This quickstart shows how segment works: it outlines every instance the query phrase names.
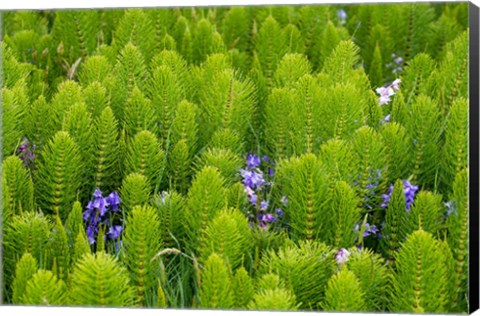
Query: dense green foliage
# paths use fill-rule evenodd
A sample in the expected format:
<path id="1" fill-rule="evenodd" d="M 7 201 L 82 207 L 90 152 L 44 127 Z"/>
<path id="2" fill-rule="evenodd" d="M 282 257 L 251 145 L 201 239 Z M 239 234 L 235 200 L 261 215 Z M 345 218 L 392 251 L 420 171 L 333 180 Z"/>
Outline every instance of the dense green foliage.
<path id="1" fill-rule="evenodd" d="M 468 260 L 468 4 L 412 4 L 264 6 L 156 9 L 31 11 L 5 12 L 0 56 L 3 64 L 1 158 L 3 213 L 3 301 L 12 304 L 276 310 L 463 313 L 467 311 Z"/>

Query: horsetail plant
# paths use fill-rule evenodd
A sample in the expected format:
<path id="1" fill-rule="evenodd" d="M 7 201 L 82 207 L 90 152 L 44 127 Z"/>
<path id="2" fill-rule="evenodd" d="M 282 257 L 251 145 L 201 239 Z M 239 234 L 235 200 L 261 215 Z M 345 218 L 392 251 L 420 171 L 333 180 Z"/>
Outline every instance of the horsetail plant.
<path id="1" fill-rule="evenodd" d="M 134 302 L 134 290 L 130 283 L 128 272 L 118 261 L 110 255 L 103 252 L 94 255 L 90 254 L 86 254 L 77 262 L 72 273 L 72 283 L 69 292 L 69 303 L 73 305 L 102 306 L 116 307 L 125 306 L 133 306 Z"/>
<path id="2" fill-rule="evenodd" d="M 132 283 L 136 288 L 136 303 L 141 306 L 144 304 L 153 305 L 152 296 L 155 291 L 156 279 L 156 263 L 152 259 L 162 246 L 160 243 L 160 222 L 157 214 L 154 208 L 147 206 L 135 206 L 131 211 L 128 216 L 125 223 L 126 228 L 123 234 L 122 240 L 123 244 L 122 259 L 131 274 L 130 278 Z"/>

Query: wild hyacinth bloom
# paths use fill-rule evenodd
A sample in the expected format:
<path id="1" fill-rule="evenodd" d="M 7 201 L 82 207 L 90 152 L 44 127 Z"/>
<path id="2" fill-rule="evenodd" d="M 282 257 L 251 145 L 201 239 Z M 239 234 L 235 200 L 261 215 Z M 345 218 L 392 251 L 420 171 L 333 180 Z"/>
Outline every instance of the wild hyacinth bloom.
<path id="1" fill-rule="evenodd" d="M 363 233 L 363 237 L 365 238 L 371 235 L 376 235 L 378 232 L 377 226 L 373 225 L 371 227 L 369 223 L 366 223 L 365 226 L 366 230 Z"/>
<path id="2" fill-rule="evenodd" d="M 246 160 L 246 168 L 239 171 L 242 178 L 242 182 L 244 187 L 244 191 L 247 195 L 249 200 L 253 207 L 253 211 L 246 211 L 252 228 L 254 223 L 258 224 L 262 228 L 266 229 L 268 224 L 276 221 L 276 217 L 266 211 L 270 206 L 268 200 L 264 200 L 264 197 L 267 196 L 267 188 L 273 183 L 270 181 L 266 181 L 272 179 L 274 175 L 273 165 L 275 164 L 265 154 L 261 160 L 259 156 L 253 154 L 248 154 Z M 268 173 L 264 175 L 260 167 L 262 164 L 264 167 L 268 166 Z"/>
<path id="3" fill-rule="evenodd" d="M 266 213 L 265 215 L 264 213 L 262 220 L 268 223 L 274 222 L 276 220 L 274 216 L 272 214 Z"/>
<path id="4" fill-rule="evenodd" d="M 266 211 L 269 205 L 270 204 L 266 201 L 262 201 L 260 204 L 260 210 L 265 211 Z"/>
<path id="5" fill-rule="evenodd" d="M 335 259 L 339 265 L 341 265 L 345 262 L 348 261 L 348 257 L 350 254 L 350 252 L 344 248 L 341 248 L 337 253 L 335 256 Z"/>
<path id="6" fill-rule="evenodd" d="M 255 192 L 250 187 L 246 186 L 244 189 L 244 191 L 249 197 L 253 195 Z"/>
<path id="7" fill-rule="evenodd" d="M 283 217 L 284 213 L 282 209 L 280 208 L 276 208 L 276 215 L 279 217 Z"/>
<path id="8" fill-rule="evenodd" d="M 106 201 L 113 211 L 117 211 L 118 209 L 118 207 L 121 202 L 121 201 L 117 192 L 112 192 L 108 197 L 107 195 Z"/>
<path id="9" fill-rule="evenodd" d="M 401 80 L 399 79 L 394 80 L 391 84 L 392 85 L 390 85 L 393 90 L 398 92 L 399 90 L 399 85 L 401 82 Z"/>
<path id="10" fill-rule="evenodd" d="M 404 180 L 403 183 L 403 189 L 405 197 L 406 203 L 406 210 L 409 211 L 411 206 L 412 205 L 414 201 L 415 195 L 419 188 L 418 187 L 411 184 L 409 180 Z M 387 207 L 392 195 L 394 187 L 393 185 L 390 185 L 389 192 L 388 194 L 384 194 L 381 196 L 385 199 L 384 200 L 381 206 L 382 208 L 386 208 Z"/>
<path id="11" fill-rule="evenodd" d="M 241 169 L 240 172 L 243 179 L 243 184 L 246 186 L 250 187 L 251 189 L 255 189 L 264 186 L 266 182 L 265 181 L 262 173 L 250 170 L 247 170 Z"/>
<path id="12" fill-rule="evenodd" d="M 123 227 L 120 225 L 114 225 L 110 227 L 108 232 L 107 235 L 112 239 L 118 239 L 118 238 L 123 230 Z"/>
<path id="13" fill-rule="evenodd" d="M 276 221 L 276 219 L 272 214 L 266 213 L 264 214 L 258 214 L 257 218 L 258 220 L 259 226 L 260 228 L 265 229 L 267 228 L 267 224 L 272 223 Z"/>
<path id="14" fill-rule="evenodd" d="M 399 85 L 402 81 L 399 79 L 395 79 L 392 83 L 382 87 L 380 87 L 375 90 L 376 92 L 379 96 L 379 104 L 382 105 L 388 104 L 391 100 L 390 98 L 394 95 L 395 95 L 395 92 L 399 91 Z"/>
<path id="15" fill-rule="evenodd" d="M 376 91 L 379 96 L 379 104 L 382 105 L 389 103 L 391 101 L 390 98 L 392 96 L 395 94 L 394 90 L 390 87 L 386 86 L 388 87 L 380 87 L 376 89 Z"/>
<path id="16" fill-rule="evenodd" d="M 252 194 L 249 198 L 250 201 L 253 206 L 256 206 L 257 205 L 258 197 L 256 194 Z"/>
<path id="17" fill-rule="evenodd" d="M 364 193 L 364 197 L 363 204 L 368 210 L 373 208 L 372 204 L 372 200 L 376 195 L 376 190 L 378 187 L 382 177 L 382 172 L 377 169 L 369 169 L 369 175 L 366 181 L 365 187 L 363 187 L 362 181 L 362 175 L 358 174 L 358 181 L 353 181 L 353 184 L 358 187 L 360 187 L 360 190 Z"/>
<path id="18" fill-rule="evenodd" d="M 107 210 L 108 204 L 105 198 L 101 197 L 95 197 L 94 201 L 93 199 L 93 204 L 92 204 L 94 208 L 99 210 L 102 217 L 106 214 Z"/>
<path id="19" fill-rule="evenodd" d="M 392 53 L 391 58 L 392 56 L 392 61 L 385 66 L 390 69 L 391 69 L 392 73 L 395 74 L 403 70 L 403 67 L 402 67 L 404 59 L 400 56 L 398 56 L 394 53 Z"/>
<path id="20" fill-rule="evenodd" d="M 95 236 L 98 232 L 98 229 L 94 226 L 93 225 L 89 225 L 87 228 L 86 233 L 90 244 L 94 244 L 95 242 Z"/>
<path id="21" fill-rule="evenodd" d="M 404 186 L 404 192 L 406 199 L 406 209 L 409 210 L 410 210 L 410 206 L 413 204 L 416 192 L 418 191 L 418 186 L 415 186 L 411 184 L 408 180 L 406 180 L 403 182 Z"/>
<path id="22" fill-rule="evenodd" d="M 34 151 L 35 153 L 36 146 L 29 141 L 25 136 L 21 144 L 17 149 L 16 152 L 26 168 L 33 168 L 33 164 L 36 156 L 35 155 Z"/>
<path id="23" fill-rule="evenodd" d="M 90 244 L 95 244 L 95 237 L 98 233 L 99 225 L 105 225 L 108 229 L 108 233 L 105 235 L 110 238 L 117 239 L 121 233 L 123 227 L 119 225 L 114 225 L 112 222 L 111 216 L 107 216 L 116 212 L 119 210 L 120 198 L 117 192 L 113 192 L 106 197 L 103 197 L 103 192 L 97 188 L 93 194 L 93 199 L 89 201 L 83 213 L 83 218 L 86 223 L 87 221 L 87 227 L 86 231 Z"/>
<path id="24" fill-rule="evenodd" d="M 384 200 L 381 206 L 382 208 L 386 208 L 388 204 L 390 201 L 393 191 L 393 185 L 390 185 L 388 194 L 382 194 L 382 196 Z"/>
<path id="25" fill-rule="evenodd" d="M 344 25 L 346 24 L 347 14 L 343 9 L 342 9 L 337 12 L 337 17 L 338 17 L 340 21 L 340 25 Z"/>
<path id="26" fill-rule="evenodd" d="M 363 233 L 362 234 L 363 238 L 365 238 L 371 235 L 375 235 L 378 234 L 379 230 L 377 229 L 376 225 L 371 225 L 367 222 L 364 227 Z M 354 227 L 354 231 L 359 232 L 359 224 L 358 224 Z"/>
<path id="27" fill-rule="evenodd" d="M 257 168 L 260 164 L 261 162 L 259 157 L 254 154 L 248 154 L 247 159 L 247 167 L 248 169 L 252 169 Z"/>

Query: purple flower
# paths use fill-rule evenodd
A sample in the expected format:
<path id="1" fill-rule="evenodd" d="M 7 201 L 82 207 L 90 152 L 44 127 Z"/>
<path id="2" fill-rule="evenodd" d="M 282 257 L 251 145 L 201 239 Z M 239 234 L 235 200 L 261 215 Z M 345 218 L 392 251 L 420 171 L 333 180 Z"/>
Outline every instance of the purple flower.
<path id="1" fill-rule="evenodd" d="M 284 213 L 282 209 L 281 208 L 277 208 L 276 211 L 276 215 L 279 217 L 283 217 Z"/>
<path id="2" fill-rule="evenodd" d="M 113 226 L 109 228 L 108 235 L 111 239 L 117 239 L 120 235 L 123 230 L 123 227 L 120 225 L 113 225 Z"/>
<path id="3" fill-rule="evenodd" d="M 398 67 L 392 70 L 393 75 L 394 74 L 395 74 L 403 70 L 403 68 L 402 67 Z"/>
<path id="4" fill-rule="evenodd" d="M 369 222 L 365 223 L 365 229 L 362 235 L 364 238 L 370 236 L 370 235 L 374 235 L 378 233 L 379 231 L 375 225 L 370 226 Z M 355 228 L 354 226 L 354 231 L 358 232 L 359 230 L 359 224 L 356 224 Z"/>
<path id="5" fill-rule="evenodd" d="M 380 95 L 379 101 L 379 105 L 383 105 L 387 104 L 391 101 L 390 97 L 382 95 L 381 97 Z"/>
<path id="6" fill-rule="evenodd" d="M 257 202 L 258 198 L 256 194 L 252 194 L 249 199 L 252 204 L 252 205 L 256 206 L 257 204 Z"/>
<path id="7" fill-rule="evenodd" d="M 340 20 L 340 25 L 344 25 L 346 22 L 347 15 L 345 11 L 342 9 L 337 12 L 337 16 Z"/>
<path id="8" fill-rule="evenodd" d="M 248 154 L 247 159 L 247 168 L 252 169 L 253 169 L 259 166 L 261 162 L 259 157 L 254 154 Z"/>
<path id="9" fill-rule="evenodd" d="M 87 210 L 83 212 L 83 219 L 84 221 L 88 221 L 91 217 L 92 213 L 91 215 L 92 212 L 89 210 Z"/>
<path id="10" fill-rule="evenodd" d="M 263 175 L 254 171 L 241 169 L 240 171 L 242 176 L 244 180 L 243 181 L 244 185 L 254 189 L 262 186 L 265 185 L 265 180 L 263 179 Z"/>
<path id="11" fill-rule="evenodd" d="M 91 225 L 90 224 L 87 228 L 87 231 L 86 231 L 88 239 L 90 244 L 94 244 L 95 242 L 95 233 L 96 233 L 95 229 L 96 228 Z"/>
<path id="12" fill-rule="evenodd" d="M 94 197 L 97 198 L 102 198 L 103 196 L 103 194 L 101 190 L 97 189 L 96 189 L 93 194 Z"/>
<path id="13" fill-rule="evenodd" d="M 389 103 L 391 101 L 390 98 L 392 96 L 395 94 L 394 90 L 389 86 L 385 87 L 381 87 L 376 89 L 377 95 L 378 93 L 380 97 L 379 100 L 379 104 L 382 105 Z"/>
<path id="14" fill-rule="evenodd" d="M 27 168 L 33 168 L 33 162 L 35 158 L 36 157 L 34 153 L 36 147 L 33 143 L 32 145 L 29 140 L 25 137 L 24 137 L 22 142 L 20 146 L 16 149 L 16 154 L 19 154 L 19 157 Z"/>
<path id="15" fill-rule="evenodd" d="M 403 183 L 404 189 L 404 193 L 406 200 L 406 209 L 409 210 L 411 205 L 414 201 L 415 195 L 419 188 L 418 187 L 411 184 L 408 180 L 404 180 Z"/>
<path id="16" fill-rule="evenodd" d="M 111 206 L 112 211 L 117 211 L 118 209 L 118 207 L 121 202 L 121 201 L 117 192 L 113 191 L 106 199 L 107 203 Z"/>
<path id="17" fill-rule="evenodd" d="M 271 214 L 268 213 L 264 214 L 259 214 L 257 217 L 259 222 L 259 226 L 262 223 L 266 224 L 267 223 L 271 223 L 276 221 L 276 218 Z"/>
<path id="18" fill-rule="evenodd" d="M 401 79 L 397 79 L 395 80 L 394 80 L 390 86 L 393 90 L 398 91 L 399 91 L 399 84 L 401 83 Z"/>
<path id="19" fill-rule="evenodd" d="M 254 192 L 251 188 L 247 186 L 248 187 L 245 187 L 244 191 L 248 196 L 252 196 L 254 193 Z"/>
<path id="20" fill-rule="evenodd" d="M 274 216 L 268 213 L 263 215 L 263 219 L 262 220 L 268 223 L 274 222 L 276 220 Z"/>
<path id="21" fill-rule="evenodd" d="M 385 122 L 390 122 L 391 118 L 391 114 L 388 114 L 384 119 Z"/>
<path id="22" fill-rule="evenodd" d="M 121 225 L 112 225 L 112 218 L 106 216 L 109 211 L 114 212 L 118 211 L 118 207 L 121 202 L 120 198 L 117 192 L 112 192 L 104 199 L 101 189 L 96 189 L 93 194 L 93 199 L 89 201 L 83 213 L 83 218 L 87 225 L 86 233 L 91 244 L 95 243 L 96 233 L 97 235 L 100 225 L 108 229 L 108 232 L 104 235 L 105 239 L 109 237 L 114 239 L 118 238 L 123 228 Z"/>
<path id="23" fill-rule="evenodd" d="M 397 56 L 394 52 L 391 57 L 393 58 L 393 61 L 387 64 L 386 66 L 389 68 L 393 68 L 392 73 L 395 74 L 403 70 L 402 64 L 404 60 L 403 59 L 401 56 Z"/>
<path id="24" fill-rule="evenodd" d="M 365 226 L 366 230 L 364 231 L 363 236 L 364 238 L 370 236 L 370 235 L 374 235 L 378 233 L 379 232 L 375 225 L 373 225 L 370 227 L 369 223 L 366 223 Z"/>
<path id="25" fill-rule="evenodd" d="M 269 204 L 268 201 L 262 201 L 260 204 L 260 210 L 264 211 L 268 208 Z"/>
<path id="26" fill-rule="evenodd" d="M 350 254 L 350 252 L 344 248 L 341 248 L 337 253 L 335 256 L 335 259 L 339 265 L 341 265 L 345 262 L 348 261 L 348 257 Z"/>
<path id="27" fill-rule="evenodd" d="M 269 157 L 266 155 L 264 155 L 263 160 L 263 161 L 268 162 L 269 161 Z"/>
<path id="28" fill-rule="evenodd" d="M 269 168 L 269 176 L 272 177 L 274 176 L 274 169 L 273 168 Z"/>
<path id="29" fill-rule="evenodd" d="M 381 206 L 382 208 L 386 208 L 388 203 L 389 203 L 390 200 L 393 192 L 393 185 L 390 185 L 389 192 L 388 194 L 382 194 L 382 196 L 384 199 L 384 200 Z"/>
<path id="30" fill-rule="evenodd" d="M 102 219 L 96 212 L 92 212 L 94 213 L 91 213 L 90 221 L 91 225 L 93 225 L 95 227 L 99 226 L 98 225 L 102 220 Z"/>
<path id="31" fill-rule="evenodd" d="M 89 201 L 85 209 L 91 211 L 93 211 L 94 210 L 93 203 L 92 201 Z"/>
<path id="32" fill-rule="evenodd" d="M 377 94 L 381 95 L 379 96 L 384 96 L 389 97 L 394 95 L 395 93 L 393 88 L 389 86 L 385 87 L 381 87 L 376 89 Z"/>
<path id="33" fill-rule="evenodd" d="M 20 145 L 18 149 L 17 148 L 17 152 L 22 152 L 26 151 L 27 147 L 28 146 L 24 143 L 25 144 Z"/>
<path id="34" fill-rule="evenodd" d="M 102 217 L 106 214 L 108 204 L 104 198 L 100 197 L 101 198 L 95 198 L 92 205 L 93 205 L 93 207 L 99 210 Z"/>
<path id="35" fill-rule="evenodd" d="M 379 98 L 379 104 L 382 105 L 389 103 L 391 101 L 390 97 L 396 94 L 394 92 L 399 90 L 399 85 L 401 81 L 400 79 L 397 79 L 388 85 L 383 87 L 380 87 L 375 90 L 380 97 Z"/>
<path id="36" fill-rule="evenodd" d="M 409 211 L 411 206 L 412 205 L 414 201 L 415 195 L 419 188 L 418 187 L 411 184 L 409 180 L 404 180 L 403 183 L 403 189 L 405 197 L 406 203 L 406 210 Z M 390 185 L 389 193 L 387 194 L 383 194 L 384 201 L 381 206 L 382 208 L 386 208 L 391 198 L 393 191 L 393 185 Z"/>

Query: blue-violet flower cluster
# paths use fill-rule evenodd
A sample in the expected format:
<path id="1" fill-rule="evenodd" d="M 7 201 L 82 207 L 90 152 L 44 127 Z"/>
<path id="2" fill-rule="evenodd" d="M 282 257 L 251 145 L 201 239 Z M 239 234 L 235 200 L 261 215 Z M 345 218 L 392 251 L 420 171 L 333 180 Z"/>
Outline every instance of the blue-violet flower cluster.
<path id="1" fill-rule="evenodd" d="M 260 227 L 265 229 L 269 223 L 277 222 L 277 217 L 283 217 L 283 210 L 279 208 L 276 209 L 276 216 L 267 212 L 268 208 L 270 207 L 270 203 L 266 200 L 262 200 L 261 197 L 266 195 L 266 188 L 272 184 L 265 180 L 264 174 L 259 168 L 263 161 L 264 162 L 272 164 L 267 156 L 264 156 L 261 160 L 259 156 L 252 154 L 248 154 L 246 160 L 246 168 L 240 170 L 240 173 L 244 187 L 244 191 L 247 195 L 252 206 L 254 206 L 255 211 L 252 213 L 248 212 L 250 223 L 257 222 Z M 269 166 L 268 177 L 272 178 L 274 175 L 274 171 L 272 167 Z"/>
<path id="2" fill-rule="evenodd" d="M 343 9 L 340 9 L 337 13 L 337 17 L 339 18 L 340 24 L 340 25 L 344 25 L 346 24 L 347 14 Z"/>
<path id="3" fill-rule="evenodd" d="M 106 197 L 103 197 L 103 192 L 97 188 L 93 194 L 93 199 L 87 204 L 86 209 L 83 213 L 83 218 L 86 223 L 87 221 L 87 227 L 86 231 L 90 244 L 94 244 L 99 230 L 100 225 L 104 225 L 108 230 L 105 235 L 111 239 L 118 239 L 123 229 L 123 225 L 114 224 L 112 219 L 113 215 L 120 212 L 119 206 L 121 202 L 120 198 L 117 192 L 113 192 Z"/>
<path id="4" fill-rule="evenodd" d="M 362 236 L 365 238 L 371 235 L 377 235 L 379 232 L 378 227 L 377 229 L 376 225 L 371 225 L 367 222 L 364 227 Z M 354 229 L 354 231 L 358 232 L 359 230 L 359 224 L 357 224 Z"/>
<path id="5" fill-rule="evenodd" d="M 365 189 L 364 193 L 365 193 L 363 204 L 367 209 L 371 209 L 373 208 L 371 204 L 373 198 L 375 197 L 376 193 L 375 191 L 379 185 L 381 180 L 382 175 L 380 170 L 376 169 L 373 169 L 369 170 L 369 175 L 367 179 L 367 184 L 366 184 L 364 189 Z M 355 186 L 360 186 L 359 181 L 355 181 L 353 182 Z M 360 181 L 362 177 L 359 173 L 358 178 Z"/>
<path id="6" fill-rule="evenodd" d="M 389 84 L 385 86 L 376 89 L 377 94 L 379 94 L 379 104 L 382 105 L 388 104 L 391 100 L 390 97 L 396 94 L 399 90 L 399 85 L 402 81 L 400 79 L 396 79 L 396 80 Z"/>
<path id="7" fill-rule="evenodd" d="M 418 187 L 411 184 L 409 180 L 404 180 L 403 183 L 404 194 L 406 199 L 406 210 L 409 211 L 411 206 L 412 205 L 414 201 L 415 195 L 419 188 Z M 381 206 L 382 208 L 386 208 L 387 207 L 392 195 L 394 186 L 390 185 L 389 193 L 387 194 L 383 194 L 384 201 Z"/>
<path id="8" fill-rule="evenodd" d="M 398 56 L 394 53 L 393 52 L 391 56 L 393 60 L 385 66 L 388 68 L 392 69 L 392 73 L 395 74 L 403 70 L 402 63 L 403 65 L 403 58 L 400 56 Z"/>
<path id="9" fill-rule="evenodd" d="M 351 253 L 347 250 L 345 248 L 341 248 L 336 254 L 334 258 L 340 266 L 345 262 L 348 261 L 348 258 Z"/>
<path id="10" fill-rule="evenodd" d="M 35 152 L 36 146 L 29 141 L 25 136 L 23 140 L 23 141 L 17 149 L 15 153 L 19 155 L 19 157 L 23 162 L 24 166 L 28 168 L 33 168 L 33 163 L 35 159 Z"/>

